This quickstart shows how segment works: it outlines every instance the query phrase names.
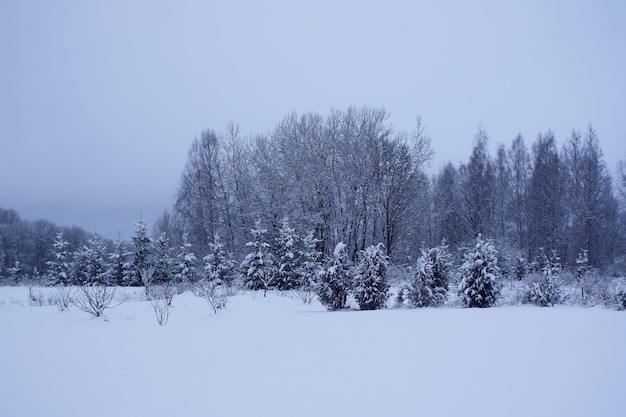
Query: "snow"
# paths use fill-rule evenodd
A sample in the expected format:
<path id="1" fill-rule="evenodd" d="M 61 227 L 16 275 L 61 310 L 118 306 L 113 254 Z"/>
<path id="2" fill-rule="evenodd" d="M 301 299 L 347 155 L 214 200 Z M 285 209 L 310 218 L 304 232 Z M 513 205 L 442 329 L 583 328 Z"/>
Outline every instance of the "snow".
<path id="1" fill-rule="evenodd" d="M 168 326 L 160 327 L 148 302 L 142 300 L 142 289 L 118 291 L 129 300 L 105 313 L 106 318 L 94 319 L 73 307 L 61 313 L 53 306 L 28 306 L 28 288 L 0 288 L 0 416 L 208 416 L 558 416 L 622 416 L 626 405 L 626 354 L 626 313 L 600 308 L 577 308 L 501 307 L 485 309 L 442 308 L 328 312 L 315 300 L 310 306 L 282 293 L 243 292 L 229 300 L 227 308 L 214 315 L 205 301 L 188 292 L 175 297 Z"/>

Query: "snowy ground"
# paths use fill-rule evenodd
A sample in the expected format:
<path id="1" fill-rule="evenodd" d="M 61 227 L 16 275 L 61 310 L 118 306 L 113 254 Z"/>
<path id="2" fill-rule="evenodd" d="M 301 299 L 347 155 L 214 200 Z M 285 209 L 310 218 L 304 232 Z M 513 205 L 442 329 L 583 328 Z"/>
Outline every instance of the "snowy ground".
<path id="1" fill-rule="evenodd" d="M 54 306 L 28 306 L 26 288 L 0 288 L 0 416 L 221 416 L 624 416 L 626 405 L 626 313 L 600 308 L 574 308 L 502 307 L 482 310 L 453 308 L 325 312 L 319 304 L 303 305 L 299 300 L 275 294 L 245 293 L 231 299 L 226 310 L 214 315 L 205 301 L 187 293 L 176 297 L 168 326 L 159 327 L 149 304 L 137 296 L 106 313 L 106 318 L 94 319 L 73 307 L 61 313 Z"/>

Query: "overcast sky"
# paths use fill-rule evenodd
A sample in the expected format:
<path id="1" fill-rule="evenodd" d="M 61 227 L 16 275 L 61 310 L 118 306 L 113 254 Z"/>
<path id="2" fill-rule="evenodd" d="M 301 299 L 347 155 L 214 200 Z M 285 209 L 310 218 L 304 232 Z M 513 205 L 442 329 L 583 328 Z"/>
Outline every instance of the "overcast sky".
<path id="1" fill-rule="evenodd" d="M 476 130 L 482 125 L 491 139 L 491 145 L 507 144 L 520 132 L 529 146 L 540 132 L 552 129 L 561 145 L 573 129 L 584 130 L 593 123 L 611 170 L 626 152 L 626 2 L 622 1 L 309 1 L 57 1 L 2 1 L 0 12 L 0 207 L 16 209 L 26 219 L 46 218 L 60 225 L 77 225 L 111 238 L 121 231 L 129 238 L 140 212 L 150 225 L 163 210 L 171 206 L 192 139 L 208 128 L 224 131 L 229 120 L 237 122 L 244 134 L 267 133 L 291 111 L 327 113 L 331 107 L 342 109 L 350 105 L 385 106 L 396 129 L 411 130 L 419 113 L 436 150 L 433 171 L 449 160 L 455 163 L 468 160 Z"/>

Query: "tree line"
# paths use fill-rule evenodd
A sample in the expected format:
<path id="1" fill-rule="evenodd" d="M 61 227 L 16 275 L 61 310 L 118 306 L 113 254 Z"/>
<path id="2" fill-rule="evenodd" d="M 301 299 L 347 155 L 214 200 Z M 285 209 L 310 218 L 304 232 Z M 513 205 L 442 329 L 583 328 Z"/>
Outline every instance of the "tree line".
<path id="1" fill-rule="evenodd" d="M 557 253 L 564 266 L 573 268 L 583 252 L 593 268 L 618 270 L 626 247 L 626 165 L 621 161 L 615 182 L 605 164 L 596 132 L 590 127 L 582 133 L 574 130 L 560 149 L 552 132 L 541 133 L 529 147 L 522 136 L 516 136 L 508 147 L 501 144 L 493 156 L 489 150 L 490 138 L 482 128 L 476 134 L 468 162 L 444 164 L 433 176 L 426 172 L 433 155 L 432 142 L 418 116 L 413 132 L 396 131 L 384 109 L 351 107 L 345 110 L 331 110 L 327 117 L 316 113 L 288 114 L 270 133 L 243 137 L 235 124 L 230 124 L 224 134 L 206 129 L 191 145 L 174 206 L 163 213 L 153 225 L 152 240 L 165 239 L 174 249 L 190 244 L 196 254 L 209 254 L 218 244 L 239 265 L 249 253 L 248 243 L 253 241 L 253 230 L 266 229 L 266 240 L 274 246 L 285 220 L 303 236 L 309 235 L 321 257 L 331 260 L 338 242 L 344 243 L 347 260 L 357 262 L 360 254 L 380 242 L 392 264 L 414 265 L 422 249 L 446 244 L 454 255 L 480 235 L 491 239 L 498 248 L 504 272 L 535 268 L 545 254 Z M 9 282 L 45 273 L 53 256 L 52 246 L 58 232 L 62 232 L 72 253 L 88 247 L 92 235 L 79 228 L 60 228 L 45 220 L 25 221 L 13 210 L 1 209 L 0 214 L 0 277 Z M 98 239 L 108 257 L 118 249 L 119 242 Z"/>

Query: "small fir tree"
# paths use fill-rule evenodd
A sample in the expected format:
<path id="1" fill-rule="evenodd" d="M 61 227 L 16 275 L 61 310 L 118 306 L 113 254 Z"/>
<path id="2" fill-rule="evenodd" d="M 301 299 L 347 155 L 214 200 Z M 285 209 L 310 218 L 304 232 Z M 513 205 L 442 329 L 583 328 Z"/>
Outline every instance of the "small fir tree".
<path id="1" fill-rule="evenodd" d="M 192 243 L 188 241 L 188 233 L 184 232 L 182 239 L 183 238 L 176 260 L 176 266 L 175 279 L 177 284 L 181 284 L 184 286 L 189 286 L 195 284 L 198 280 L 198 275 L 196 271 L 196 267 L 197 259 L 192 249 L 193 247 Z"/>
<path id="2" fill-rule="evenodd" d="M 483 240 L 482 236 L 479 234 L 473 250 L 471 250 L 464 255 L 464 262 L 460 268 L 461 281 L 459 285 L 459 295 L 461 300 L 466 307 L 477 307 L 481 308 L 490 307 L 495 304 L 499 294 L 500 286 L 498 280 L 500 276 L 500 270 L 498 266 L 498 252 L 490 240 Z"/>
<path id="3" fill-rule="evenodd" d="M 408 294 L 410 303 L 415 307 L 427 307 L 431 306 L 435 307 L 443 305 L 447 297 L 449 277 L 448 277 L 451 265 L 450 261 L 451 257 L 447 250 L 448 246 L 444 244 L 440 246 L 421 251 L 421 255 L 417 260 L 415 276 Z"/>
<path id="4" fill-rule="evenodd" d="M 128 259 L 130 254 L 127 249 L 126 243 L 120 235 L 114 245 L 114 249 L 109 258 L 109 269 L 108 274 L 111 285 L 124 285 L 129 263 Z"/>
<path id="5" fill-rule="evenodd" d="M 231 286 L 234 276 L 235 262 L 231 253 L 224 252 L 224 244 L 220 241 L 219 236 L 216 236 L 215 241 L 209 244 L 210 253 L 203 258 L 205 275 L 205 280 L 215 285 L 224 285 Z"/>
<path id="6" fill-rule="evenodd" d="M 148 236 L 146 224 L 141 218 L 135 225 L 135 233 L 132 239 L 132 250 L 130 267 L 126 276 L 127 285 L 132 286 L 139 286 L 143 285 L 143 274 L 150 266 L 149 260 L 151 239 Z"/>
<path id="7" fill-rule="evenodd" d="M 250 230 L 252 240 L 246 244 L 250 251 L 240 266 L 246 288 L 253 290 L 264 289 L 264 296 L 266 296 L 266 290 L 272 286 L 276 274 L 274 264 L 274 260 L 270 251 L 270 245 L 265 240 L 265 236 L 267 229 L 261 228 L 260 220 L 256 220 L 254 228 Z"/>
<path id="8" fill-rule="evenodd" d="M 276 243 L 275 250 L 278 263 L 277 266 L 275 286 L 280 290 L 290 290 L 295 288 L 297 284 L 297 279 L 296 272 L 298 261 L 298 254 L 297 245 L 299 241 L 299 236 L 295 233 L 295 229 L 290 226 L 288 218 L 284 218 L 282 222 L 281 227 L 278 232 L 278 237 L 275 239 Z"/>
<path id="9" fill-rule="evenodd" d="M 55 239 L 52 245 L 52 259 L 46 262 L 47 270 L 47 275 L 49 284 L 54 286 L 61 285 L 69 285 L 69 280 L 70 268 L 68 256 L 69 256 L 68 250 L 69 244 L 64 238 L 64 234 L 60 232 L 56 234 Z"/>
<path id="10" fill-rule="evenodd" d="M 309 231 L 302 241 L 302 247 L 299 252 L 299 263 L 296 269 L 297 282 L 296 283 L 296 290 L 301 300 L 305 303 L 310 303 L 314 296 L 316 284 L 318 279 L 323 272 L 323 270 L 320 262 L 321 254 L 316 248 L 319 240 L 315 239 L 312 231 Z"/>
<path id="11" fill-rule="evenodd" d="M 356 271 L 354 297 L 361 310 L 372 310 L 385 308 L 389 293 L 389 285 L 387 281 L 386 271 L 388 266 L 388 258 L 385 253 L 383 243 L 371 246 L 360 252 L 360 259 Z"/>
<path id="12" fill-rule="evenodd" d="M 157 285 L 169 284 L 172 280 L 174 271 L 174 263 L 172 257 L 172 249 L 169 244 L 169 240 L 165 233 L 161 233 L 158 238 L 154 241 L 152 253 L 153 257 L 151 264 L 153 268 L 152 270 L 151 283 Z"/>
<path id="13" fill-rule="evenodd" d="M 332 260 L 330 265 L 322 275 L 319 283 L 317 287 L 317 294 L 320 301 L 328 310 L 338 310 L 346 307 L 348 293 L 351 286 L 348 257 L 346 251 L 346 245 L 341 241 L 334 249 Z"/>

